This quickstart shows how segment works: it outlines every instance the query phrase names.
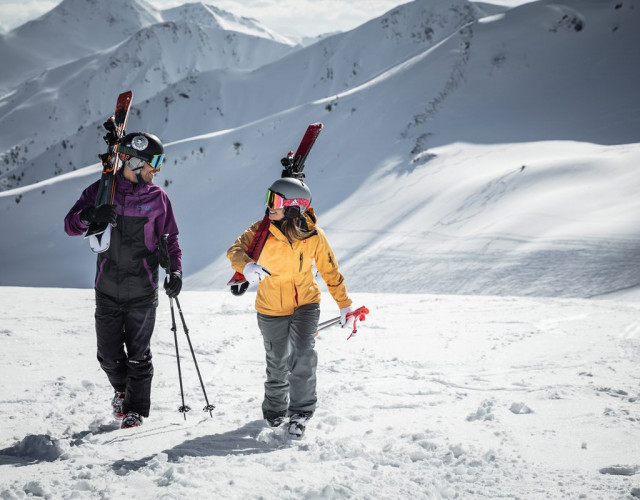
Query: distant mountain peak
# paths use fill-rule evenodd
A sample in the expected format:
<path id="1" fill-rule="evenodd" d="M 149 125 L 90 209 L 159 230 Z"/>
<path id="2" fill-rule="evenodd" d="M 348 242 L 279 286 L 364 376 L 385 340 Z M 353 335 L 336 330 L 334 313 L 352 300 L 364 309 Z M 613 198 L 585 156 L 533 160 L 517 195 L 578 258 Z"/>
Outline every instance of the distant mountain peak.
<path id="1" fill-rule="evenodd" d="M 186 3 L 180 6 L 162 11 L 162 16 L 165 21 L 183 21 L 196 23 L 206 27 L 217 28 L 226 31 L 236 32 L 268 39 L 289 45 L 294 45 L 293 41 L 263 26 L 258 20 L 251 18 L 239 16 L 214 6 L 202 2 Z"/>
<path id="2" fill-rule="evenodd" d="M 92 17 L 102 16 L 105 18 L 113 17 L 111 18 L 125 19 L 133 13 L 138 15 L 151 16 L 153 20 L 157 20 L 158 14 L 158 10 L 146 0 L 110 0 L 106 2 L 99 0 L 63 0 L 49 13 L 60 12 L 65 12 L 73 14 L 78 14 L 78 13 Z"/>
<path id="3" fill-rule="evenodd" d="M 103 11 L 116 12 L 118 8 L 126 8 L 136 6 L 149 10 L 157 10 L 146 0 L 110 0 L 108 3 L 101 0 L 62 0 L 58 5 L 58 7 L 83 9 L 88 7 L 95 11 Z"/>
<path id="4" fill-rule="evenodd" d="M 142 27 L 161 21 L 159 11 L 145 0 L 111 0 L 107 2 L 99 0 L 63 0 L 56 7 L 33 22 L 34 24 L 47 25 L 49 30 L 72 34 L 75 38 L 95 41 L 96 47 L 106 47 L 116 43 L 125 35 L 130 35 Z M 68 29 L 68 24 L 73 24 L 85 33 L 75 33 Z M 28 31 L 31 23 L 26 23 L 23 27 Z M 107 42 L 113 40 L 112 44 Z"/>

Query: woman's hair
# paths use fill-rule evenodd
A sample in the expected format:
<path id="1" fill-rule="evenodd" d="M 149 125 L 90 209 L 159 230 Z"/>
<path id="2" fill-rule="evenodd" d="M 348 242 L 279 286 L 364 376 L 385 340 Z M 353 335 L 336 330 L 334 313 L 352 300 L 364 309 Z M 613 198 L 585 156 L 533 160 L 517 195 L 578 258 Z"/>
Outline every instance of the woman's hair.
<path id="1" fill-rule="evenodd" d="M 301 217 L 291 218 L 286 218 L 281 221 L 281 231 L 287 238 L 291 242 L 298 240 L 303 240 L 309 237 L 314 232 L 308 230 L 305 218 L 302 215 Z"/>

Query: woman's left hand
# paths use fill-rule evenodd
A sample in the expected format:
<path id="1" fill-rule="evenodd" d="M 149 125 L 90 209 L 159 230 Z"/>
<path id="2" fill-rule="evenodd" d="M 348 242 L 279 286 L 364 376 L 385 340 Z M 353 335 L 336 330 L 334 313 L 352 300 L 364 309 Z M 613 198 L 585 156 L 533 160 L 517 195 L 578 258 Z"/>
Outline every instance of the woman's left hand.
<path id="1" fill-rule="evenodd" d="M 350 306 L 343 308 L 340 309 L 340 324 L 343 329 L 347 322 L 347 315 L 352 312 L 352 308 L 353 307 Z"/>

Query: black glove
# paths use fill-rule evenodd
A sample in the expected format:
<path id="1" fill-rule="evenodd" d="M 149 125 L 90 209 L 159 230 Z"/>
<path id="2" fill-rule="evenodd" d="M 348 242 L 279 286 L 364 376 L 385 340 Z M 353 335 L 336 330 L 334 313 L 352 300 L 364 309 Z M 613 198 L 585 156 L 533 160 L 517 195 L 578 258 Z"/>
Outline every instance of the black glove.
<path id="1" fill-rule="evenodd" d="M 181 290 L 182 286 L 182 273 L 179 271 L 172 271 L 169 276 L 166 277 L 164 283 L 164 288 L 167 294 L 170 298 L 174 298 L 178 296 Z"/>
<path id="2" fill-rule="evenodd" d="M 106 222 L 112 224 L 116 224 L 117 213 L 116 206 L 109 204 L 103 204 L 99 206 L 94 206 L 83 209 L 80 215 L 81 221 L 88 225 L 95 223 L 102 223 Z"/>

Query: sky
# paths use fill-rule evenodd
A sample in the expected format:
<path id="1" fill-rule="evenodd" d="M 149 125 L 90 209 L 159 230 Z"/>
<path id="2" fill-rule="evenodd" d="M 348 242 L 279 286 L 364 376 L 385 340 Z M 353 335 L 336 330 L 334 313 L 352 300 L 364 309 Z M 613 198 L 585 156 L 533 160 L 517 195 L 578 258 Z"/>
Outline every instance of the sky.
<path id="1" fill-rule="evenodd" d="M 404 0 L 225 0 L 210 0 L 205 2 L 238 15 L 256 18 L 268 27 L 284 35 L 313 36 L 329 32 L 349 30 L 407 1 Z M 11 29 L 50 10 L 60 2 L 56 0 L 0 0 L 0 27 L 6 31 Z M 160 8 L 166 8 L 190 2 L 184 2 L 173 0 L 156 0 L 149 2 Z"/>

